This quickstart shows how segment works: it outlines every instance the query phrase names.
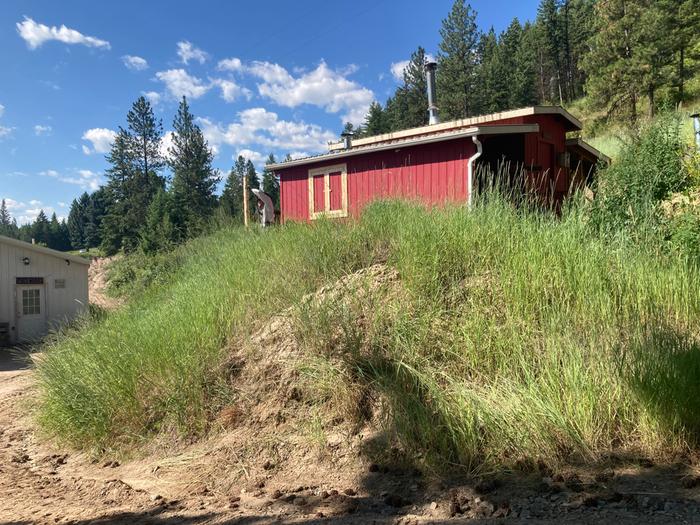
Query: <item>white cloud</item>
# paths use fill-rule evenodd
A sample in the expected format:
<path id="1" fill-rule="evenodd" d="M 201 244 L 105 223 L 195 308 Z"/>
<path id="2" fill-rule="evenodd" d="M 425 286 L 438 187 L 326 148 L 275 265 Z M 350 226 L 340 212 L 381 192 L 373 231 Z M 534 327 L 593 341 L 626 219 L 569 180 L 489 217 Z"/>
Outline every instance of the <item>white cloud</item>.
<path id="1" fill-rule="evenodd" d="M 183 96 L 193 99 L 196 99 L 202 96 L 211 89 L 212 84 L 204 84 L 201 79 L 190 75 L 183 69 L 170 69 L 172 70 L 161 71 L 156 73 L 156 78 L 164 83 L 167 90 L 172 96 L 179 99 Z"/>
<path id="2" fill-rule="evenodd" d="M 297 159 L 304 158 L 310 156 L 310 153 L 301 151 L 294 151 L 289 154 L 292 160 L 293 159 Z"/>
<path id="3" fill-rule="evenodd" d="M 34 132 L 36 136 L 48 135 L 52 132 L 52 127 L 49 125 L 40 125 L 38 124 L 34 126 Z"/>
<path id="4" fill-rule="evenodd" d="M 174 131 L 169 131 L 164 134 L 161 143 L 160 153 L 167 159 L 171 158 L 169 150 L 173 145 L 173 137 Z"/>
<path id="5" fill-rule="evenodd" d="M 67 203 L 59 201 L 58 204 L 58 206 L 62 208 L 66 208 L 68 205 Z"/>
<path id="6" fill-rule="evenodd" d="M 64 175 L 55 170 L 46 170 L 39 173 L 39 175 L 54 178 L 64 183 L 76 185 L 85 190 L 95 191 L 101 186 L 101 179 L 100 175 L 90 170 L 75 170 L 75 175 Z M 42 203 L 38 201 L 30 201 L 30 205 L 38 206 Z"/>
<path id="7" fill-rule="evenodd" d="M 410 62 L 409 60 L 405 60 L 397 62 L 391 64 L 390 69 L 392 75 L 397 82 L 403 82 L 403 75 L 406 68 Z"/>
<path id="8" fill-rule="evenodd" d="M 50 27 L 36 22 L 32 18 L 25 17 L 24 21 L 16 23 L 16 27 L 19 34 L 26 42 L 30 49 L 36 49 L 48 41 L 57 41 L 69 44 L 80 44 L 91 47 L 110 49 L 110 43 L 95 37 L 84 35 L 76 30 L 68 28 L 63 24 L 59 27 L 53 26 Z"/>
<path id="9" fill-rule="evenodd" d="M 224 59 L 218 62 L 217 69 L 223 71 L 238 71 L 242 70 L 243 66 L 241 60 L 238 58 L 233 57 L 231 58 Z"/>
<path id="10" fill-rule="evenodd" d="M 188 41 L 182 41 L 177 43 L 178 48 L 177 53 L 181 60 L 186 65 L 188 65 L 190 60 L 194 60 L 202 65 L 208 58 L 208 54 L 201 49 L 198 48 Z"/>
<path id="11" fill-rule="evenodd" d="M 235 155 L 232 156 L 234 161 L 239 157 L 237 156 L 242 156 L 248 160 L 252 160 L 253 164 L 258 165 L 262 163 L 266 158 L 266 156 L 257 151 L 249 149 L 242 149 Z"/>
<path id="12" fill-rule="evenodd" d="M 85 145 L 82 145 L 82 149 L 85 154 L 88 155 L 95 153 L 108 153 L 116 136 L 116 132 L 112 130 L 104 128 L 93 128 L 88 130 L 83 134 L 82 139 L 92 143 L 92 149 Z"/>
<path id="13" fill-rule="evenodd" d="M 245 96 L 249 101 L 252 96 L 252 92 L 248 89 L 240 86 L 236 83 L 230 80 L 217 79 L 212 82 L 217 85 L 221 90 L 221 97 L 227 102 L 232 102 L 241 96 Z"/>
<path id="14" fill-rule="evenodd" d="M 142 92 L 143 96 L 151 103 L 151 105 L 155 106 L 159 104 L 161 100 L 161 94 L 157 92 L 153 91 L 149 91 L 147 92 Z"/>
<path id="15" fill-rule="evenodd" d="M 0 118 L 3 114 L 5 109 L 5 106 L 1 104 L 0 105 Z"/>
<path id="16" fill-rule="evenodd" d="M 328 113 L 341 113 L 341 120 L 356 123 L 362 122 L 370 104 L 374 98 L 374 92 L 345 77 L 356 70 L 355 65 L 343 70 L 332 70 L 323 60 L 315 69 L 295 77 L 279 64 L 255 61 L 246 70 L 264 81 L 258 85 L 259 93 L 286 107 L 296 107 L 303 104 L 309 104 L 321 107 Z"/>
<path id="17" fill-rule="evenodd" d="M 317 152 L 326 151 L 328 142 L 337 139 L 335 133 L 313 124 L 280 120 L 277 114 L 259 107 L 245 110 L 238 113 L 238 120 L 225 126 L 205 118 L 201 118 L 197 121 L 210 145 L 215 148 L 223 144 L 237 147 L 255 145 L 273 149 L 302 150 Z"/>
<path id="18" fill-rule="evenodd" d="M 6 138 L 7 137 L 12 133 L 15 128 L 14 127 L 10 127 L 0 126 L 0 139 Z"/>
<path id="19" fill-rule="evenodd" d="M 148 68 L 148 64 L 147 60 L 141 57 L 132 55 L 125 55 L 121 57 L 124 64 L 127 68 L 133 70 L 140 71 L 144 70 Z"/>
<path id="20" fill-rule="evenodd" d="M 41 206 L 42 202 L 38 200 L 30 200 L 29 203 L 30 206 L 38 207 Z"/>

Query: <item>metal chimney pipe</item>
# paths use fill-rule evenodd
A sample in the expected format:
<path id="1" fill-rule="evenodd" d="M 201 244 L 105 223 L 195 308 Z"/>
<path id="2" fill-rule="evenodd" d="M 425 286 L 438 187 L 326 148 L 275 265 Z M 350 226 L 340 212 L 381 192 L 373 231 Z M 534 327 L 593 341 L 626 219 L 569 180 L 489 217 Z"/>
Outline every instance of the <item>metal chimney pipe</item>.
<path id="1" fill-rule="evenodd" d="M 437 63 L 433 61 L 429 61 L 425 63 L 425 68 L 427 79 L 427 90 L 428 100 L 429 124 L 432 125 L 437 124 L 440 122 L 438 114 L 438 109 L 436 105 L 436 82 L 435 78 L 437 66 Z"/>
<path id="2" fill-rule="evenodd" d="M 693 118 L 694 124 L 694 130 L 696 145 L 699 152 L 700 152 L 700 113 L 696 113 L 690 116 Z"/>
<path id="3" fill-rule="evenodd" d="M 343 141 L 344 147 L 346 150 L 351 149 L 352 145 L 352 138 L 354 134 L 353 132 L 349 131 L 344 131 L 341 135 Z"/>

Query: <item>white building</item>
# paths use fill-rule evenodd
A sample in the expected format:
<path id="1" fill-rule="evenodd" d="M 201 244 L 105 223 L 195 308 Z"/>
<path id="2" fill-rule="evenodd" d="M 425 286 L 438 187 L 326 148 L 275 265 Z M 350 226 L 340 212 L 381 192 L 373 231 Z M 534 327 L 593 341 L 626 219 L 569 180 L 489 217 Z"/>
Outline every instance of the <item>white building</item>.
<path id="1" fill-rule="evenodd" d="M 50 329 L 74 318 L 88 306 L 88 269 L 91 262 L 83 258 L 5 237 L 0 235 L 0 344 L 7 344 L 36 341 L 46 334 Z"/>

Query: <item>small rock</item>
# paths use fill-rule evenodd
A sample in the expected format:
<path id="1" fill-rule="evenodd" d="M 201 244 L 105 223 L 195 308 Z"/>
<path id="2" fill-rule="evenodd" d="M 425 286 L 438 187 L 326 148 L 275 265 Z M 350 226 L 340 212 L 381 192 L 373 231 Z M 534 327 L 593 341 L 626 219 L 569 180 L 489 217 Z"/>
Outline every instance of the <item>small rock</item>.
<path id="1" fill-rule="evenodd" d="M 337 496 L 339 494 L 338 490 L 334 489 L 333 489 L 329 491 L 329 495 L 332 496 Z"/>
<path id="2" fill-rule="evenodd" d="M 431 510 L 436 510 L 438 506 L 437 502 L 433 501 L 430 505 Z"/>
<path id="3" fill-rule="evenodd" d="M 267 460 L 262 466 L 263 469 L 266 470 L 271 470 L 275 466 L 273 462 L 269 460 Z"/>
<path id="4" fill-rule="evenodd" d="M 321 499 L 327 499 L 330 495 L 326 490 L 322 491 L 320 495 Z"/>
<path id="5" fill-rule="evenodd" d="M 239 502 L 241 498 L 237 496 L 231 496 L 229 499 L 229 503 L 235 503 Z"/>
<path id="6" fill-rule="evenodd" d="M 158 494 L 153 494 L 155 495 L 151 495 L 150 499 L 152 500 L 150 501 L 158 501 L 162 499 L 162 496 Z"/>
<path id="7" fill-rule="evenodd" d="M 344 494 L 348 496 L 354 496 L 356 495 L 356 491 L 355 490 L 351 488 L 348 488 L 344 490 Z"/>
<path id="8" fill-rule="evenodd" d="M 283 494 L 282 493 L 280 490 L 276 490 L 272 493 L 271 497 L 274 499 L 278 499 L 281 498 Z"/>

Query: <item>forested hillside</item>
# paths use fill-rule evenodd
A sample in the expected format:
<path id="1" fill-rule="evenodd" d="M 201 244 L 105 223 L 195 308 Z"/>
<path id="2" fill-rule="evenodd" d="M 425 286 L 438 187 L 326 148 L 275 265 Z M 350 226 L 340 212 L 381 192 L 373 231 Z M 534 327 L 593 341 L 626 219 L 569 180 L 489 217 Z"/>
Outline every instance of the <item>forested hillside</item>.
<path id="1" fill-rule="evenodd" d="M 700 91 L 700 0 L 542 0 L 533 21 L 513 20 L 502 33 L 480 26 L 476 11 L 464 0 L 456 0 L 440 27 L 440 42 L 434 58 L 438 61 L 438 104 L 442 120 L 456 119 L 536 104 L 575 106 L 576 113 L 590 124 L 596 120 L 619 125 L 636 133 L 641 116 L 652 116 L 661 108 L 674 108 L 696 100 Z M 213 153 L 183 97 L 167 138 L 148 100 L 141 96 L 133 105 L 108 154 L 107 184 L 92 194 L 85 193 L 73 201 L 67 222 L 40 213 L 35 222 L 18 227 L 4 205 L 0 210 L 0 233 L 64 250 L 100 247 L 105 253 L 166 251 L 222 223 L 242 221 L 243 178 L 250 189 L 261 187 L 279 203 L 279 183 L 269 169 L 258 174 L 252 161 L 239 155 L 225 180 L 221 196 L 215 192 L 222 175 L 212 168 Z M 358 136 L 369 136 L 428 124 L 425 64 L 428 54 L 419 44 L 404 69 L 402 82 L 385 102 L 374 100 L 362 125 L 347 123 L 344 129 Z M 276 162 L 271 153 L 266 164 Z"/>

